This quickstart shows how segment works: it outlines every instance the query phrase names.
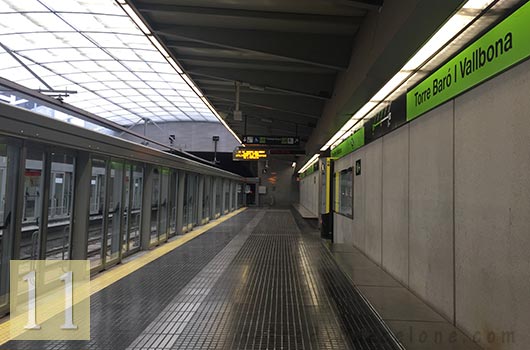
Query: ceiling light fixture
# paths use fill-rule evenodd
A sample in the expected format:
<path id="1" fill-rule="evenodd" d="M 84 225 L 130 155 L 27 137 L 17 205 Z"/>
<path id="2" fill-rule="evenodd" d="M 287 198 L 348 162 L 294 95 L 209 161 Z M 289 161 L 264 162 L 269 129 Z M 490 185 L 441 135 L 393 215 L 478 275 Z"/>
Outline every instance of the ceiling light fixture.
<path id="1" fill-rule="evenodd" d="M 346 134 L 354 132 L 353 128 L 381 103 L 385 101 L 394 91 L 402 86 L 413 75 L 442 48 L 446 46 L 452 40 L 475 19 L 478 14 L 489 6 L 495 1 L 493 0 L 469 0 L 451 17 L 439 28 L 436 32 L 392 78 L 358 111 L 347 122 L 320 150 L 325 152 L 329 147 L 334 148 L 347 137 Z M 476 10 L 474 15 L 468 14 L 470 9 Z"/>
<path id="2" fill-rule="evenodd" d="M 413 77 L 421 78 L 425 73 L 421 74 L 417 71 L 429 61 L 444 47 L 476 19 L 475 18 L 491 5 L 496 0 L 468 0 L 463 6 L 438 29 L 435 33 L 407 62 L 374 96 L 353 115 L 320 149 L 321 153 L 337 146 L 350 135 L 361 127 L 360 122 L 378 107 L 382 103 L 390 102 L 397 90 L 401 90 L 410 86 Z M 318 159 L 318 154 L 315 154 L 301 169 L 299 173 L 304 171 L 316 162 L 315 157 Z M 473 14 L 470 14 L 469 10 L 475 10 Z"/>
<path id="3" fill-rule="evenodd" d="M 319 155 L 320 154 L 314 154 L 310 159 L 298 172 L 300 174 L 304 172 L 314 164 L 318 161 Z"/>
<path id="4" fill-rule="evenodd" d="M 243 144 L 241 140 L 204 96 L 202 92 L 182 69 L 175 59 L 173 59 L 164 46 L 151 32 L 145 23 L 127 3 L 125 0 L 116 0 L 116 1 L 133 21 L 148 38 L 151 42 L 167 60 L 168 62 L 209 108 L 214 115 L 221 123 L 235 138 L 240 144 Z"/>
<path id="5" fill-rule="evenodd" d="M 151 35 L 151 31 L 150 30 L 147 26 L 132 8 L 128 4 L 123 2 L 123 3 L 118 1 L 118 2 L 125 11 L 127 14 L 143 33 L 147 35 Z"/>

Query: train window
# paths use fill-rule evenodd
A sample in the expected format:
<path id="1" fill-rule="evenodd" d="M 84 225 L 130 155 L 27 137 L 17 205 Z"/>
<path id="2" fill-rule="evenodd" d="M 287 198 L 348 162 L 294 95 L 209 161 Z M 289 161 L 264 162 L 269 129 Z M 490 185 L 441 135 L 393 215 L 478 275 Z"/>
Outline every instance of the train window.
<path id="1" fill-rule="evenodd" d="M 20 241 L 20 251 L 19 258 L 22 260 L 26 259 L 35 260 L 39 259 L 40 255 L 41 221 L 41 213 L 43 197 L 43 175 L 44 153 L 36 148 L 29 147 L 27 151 L 24 174 L 23 178 L 24 184 L 24 197 L 21 234 Z"/>
<path id="2" fill-rule="evenodd" d="M 230 184 L 228 180 L 224 180 L 223 182 L 224 196 L 224 211 L 222 212 L 226 213 L 229 211 L 230 199 Z"/>
<path id="3" fill-rule="evenodd" d="M 102 159 L 92 158 L 90 193 L 90 214 L 87 252 L 87 256 L 91 263 L 91 268 L 92 268 L 102 265 L 102 244 L 104 232 L 103 231 L 103 219 L 105 208 L 106 184 L 107 168 L 106 170 L 107 161 Z"/>
<path id="4" fill-rule="evenodd" d="M 164 167 L 161 171 L 160 201 L 160 211 L 159 218 L 160 216 L 160 221 L 159 241 L 161 242 L 167 240 L 168 225 L 169 203 L 169 186 L 170 170 Z"/>
<path id="5" fill-rule="evenodd" d="M 56 152 L 51 154 L 51 166 L 50 183 L 48 203 L 49 203 L 48 214 L 48 220 L 46 238 L 46 259 L 69 259 L 69 255 L 71 238 L 71 224 L 74 190 L 74 176 L 75 158 L 68 154 Z"/>
<path id="6" fill-rule="evenodd" d="M 109 203 L 106 241 L 106 264 L 115 260 L 119 257 L 120 236 L 122 203 L 123 177 L 123 162 L 115 160 L 111 162 L 110 171 L 110 182 L 108 191 L 109 193 Z"/>
<path id="7" fill-rule="evenodd" d="M 128 237 L 127 242 L 128 250 L 131 251 L 136 250 L 140 248 L 140 232 L 142 204 L 143 186 L 143 167 L 139 165 L 133 165 L 131 170 L 132 170 L 131 198 L 130 199 L 130 213 L 128 227 Z"/>
<path id="8" fill-rule="evenodd" d="M 188 200 L 188 196 L 189 190 L 188 186 L 189 178 L 189 174 L 185 173 L 183 174 L 184 178 L 184 184 L 183 205 L 183 231 L 186 231 L 188 225 L 189 219 L 188 217 L 189 213 L 188 204 L 189 206 Z"/>
<path id="9" fill-rule="evenodd" d="M 125 164 L 124 169 L 124 184 L 123 188 L 124 194 L 123 214 L 122 221 L 123 219 L 122 246 L 122 253 L 126 253 L 128 249 L 128 234 L 130 221 L 129 216 L 131 185 L 131 171 L 132 167 L 131 164 Z"/>
<path id="10" fill-rule="evenodd" d="M 202 205 L 203 203 L 202 212 L 202 216 L 206 223 L 208 221 L 210 217 L 211 187 L 211 179 L 208 175 L 204 177 L 203 186 L 203 200 Z"/>
<path id="11" fill-rule="evenodd" d="M 232 210 L 236 209 L 237 203 L 237 196 L 236 183 L 234 182 L 232 182 L 232 186 L 230 186 L 232 197 L 232 206 L 231 204 Z"/>
<path id="12" fill-rule="evenodd" d="M 176 170 L 172 170 L 170 180 L 170 189 L 169 196 L 170 204 L 169 202 L 170 214 L 170 228 L 169 232 L 170 236 L 176 235 L 177 229 L 176 231 L 177 220 L 177 200 L 178 190 L 177 192 L 178 184 L 178 174 Z"/>
<path id="13" fill-rule="evenodd" d="M 160 209 L 159 211 L 160 191 L 160 171 L 156 167 L 153 171 L 152 189 L 151 208 L 151 214 L 150 237 L 150 243 L 154 244 L 158 243 L 158 224 Z"/>
<path id="14" fill-rule="evenodd" d="M 184 196 L 183 217 L 183 230 L 190 230 L 197 223 L 198 209 L 198 200 L 197 202 L 198 193 L 197 195 L 198 190 L 197 175 L 191 174 L 187 173 L 189 174 L 185 174 Z"/>
<path id="15" fill-rule="evenodd" d="M 215 216 L 217 217 L 221 214 L 222 206 L 222 189 L 223 183 L 222 179 L 217 178 L 219 179 L 215 179 Z"/>

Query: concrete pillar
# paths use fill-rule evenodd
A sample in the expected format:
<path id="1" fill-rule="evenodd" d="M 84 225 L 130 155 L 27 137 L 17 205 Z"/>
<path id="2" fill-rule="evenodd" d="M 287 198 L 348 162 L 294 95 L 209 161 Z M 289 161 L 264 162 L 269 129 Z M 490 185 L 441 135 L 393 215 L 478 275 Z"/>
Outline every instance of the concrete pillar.
<path id="1" fill-rule="evenodd" d="M 151 206 L 153 186 L 154 170 L 155 167 L 151 165 L 145 165 L 144 176 L 143 193 L 142 200 L 142 216 L 140 237 L 141 245 L 141 249 L 145 250 L 149 249 L 150 242 L 151 220 Z"/>

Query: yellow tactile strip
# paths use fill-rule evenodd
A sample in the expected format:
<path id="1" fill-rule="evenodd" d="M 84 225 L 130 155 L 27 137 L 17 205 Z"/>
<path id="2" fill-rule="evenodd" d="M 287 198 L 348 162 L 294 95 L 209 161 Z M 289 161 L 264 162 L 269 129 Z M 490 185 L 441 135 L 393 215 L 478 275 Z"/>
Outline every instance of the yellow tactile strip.
<path id="1" fill-rule="evenodd" d="M 90 289 L 90 296 L 98 292 L 141 268 L 151 262 L 159 258 L 213 228 L 244 211 L 247 208 L 242 208 L 237 210 L 211 222 L 175 239 L 128 262 L 117 266 L 100 274 L 94 276 L 91 282 Z M 0 323 L 0 346 L 9 341 L 9 326 L 10 324 L 9 317 L 6 317 L 4 322 Z"/>

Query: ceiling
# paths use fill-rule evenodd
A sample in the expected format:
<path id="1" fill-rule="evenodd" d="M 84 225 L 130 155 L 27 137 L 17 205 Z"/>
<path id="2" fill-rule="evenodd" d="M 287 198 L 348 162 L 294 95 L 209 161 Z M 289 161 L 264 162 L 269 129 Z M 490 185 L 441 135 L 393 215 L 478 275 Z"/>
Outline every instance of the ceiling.
<path id="1" fill-rule="evenodd" d="M 181 121 L 214 122 L 219 120 L 187 82 L 185 75 L 179 73 L 153 43 L 150 36 L 144 34 L 121 7 L 114 0 L 70 0 L 66 1 L 46 0 L 0 0 L 0 77 L 58 98 L 63 101 L 123 126 L 127 126 L 146 121 L 159 122 Z M 11 97 L 0 94 L 0 101 L 10 101 Z"/>
<path id="2" fill-rule="evenodd" d="M 355 35 L 368 12 L 379 10 L 383 0 L 352 1 L 348 0 L 129 0 L 131 4 L 173 55 L 235 132 L 240 135 L 246 134 L 300 136 L 302 141 L 307 140 L 316 126 L 327 100 L 331 98 L 337 74 L 348 67 Z M 240 109 L 243 113 L 243 121 L 234 120 L 233 114 L 236 104 L 236 81 L 240 87 Z"/>

